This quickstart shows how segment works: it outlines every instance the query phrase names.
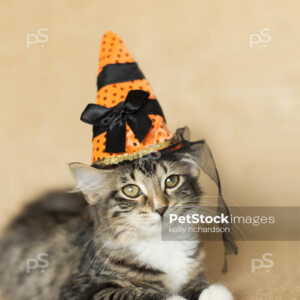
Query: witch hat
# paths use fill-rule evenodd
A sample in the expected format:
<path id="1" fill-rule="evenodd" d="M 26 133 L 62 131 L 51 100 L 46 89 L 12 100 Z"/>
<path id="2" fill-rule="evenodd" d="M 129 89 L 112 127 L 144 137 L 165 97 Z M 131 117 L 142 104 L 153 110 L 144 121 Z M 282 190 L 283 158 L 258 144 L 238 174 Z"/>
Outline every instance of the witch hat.
<path id="1" fill-rule="evenodd" d="M 116 164 L 126 160 L 132 160 L 167 147 L 172 137 L 167 127 L 162 110 L 151 88 L 137 64 L 120 38 L 113 31 L 109 31 L 104 34 L 100 45 L 99 64 L 97 82 L 97 104 L 89 104 L 82 114 L 81 120 L 93 125 L 93 143 L 92 164 L 107 165 Z"/>

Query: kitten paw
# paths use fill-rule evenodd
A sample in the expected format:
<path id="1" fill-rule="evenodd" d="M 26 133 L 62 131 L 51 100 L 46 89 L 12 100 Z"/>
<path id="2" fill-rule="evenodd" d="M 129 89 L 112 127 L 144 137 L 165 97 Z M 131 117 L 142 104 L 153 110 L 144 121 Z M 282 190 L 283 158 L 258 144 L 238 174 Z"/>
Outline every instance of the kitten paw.
<path id="1" fill-rule="evenodd" d="M 168 297 L 166 300 L 186 300 L 186 299 L 180 296 L 175 295 L 175 296 Z"/>
<path id="2" fill-rule="evenodd" d="M 232 300 L 234 299 L 232 295 L 229 290 L 225 287 L 221 285 L 212 285 L 205 289 L 204 289 L 199 297 L 199 300 Z"/>

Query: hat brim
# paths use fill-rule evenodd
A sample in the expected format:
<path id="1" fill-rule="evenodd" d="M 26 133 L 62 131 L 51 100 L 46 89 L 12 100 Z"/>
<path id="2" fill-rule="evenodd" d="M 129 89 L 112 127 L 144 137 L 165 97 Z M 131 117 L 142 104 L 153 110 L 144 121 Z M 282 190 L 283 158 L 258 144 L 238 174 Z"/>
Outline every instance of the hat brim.
<path id="1" fill-rule="evenodd" d="M 191 147 L 196 144 L 203 144 L 206 142 L 203 140 L 195 141 L 193 142 L 189 141 L 190 133 L 188 127 L 177 129 L 175 133 L 171 139 L 158 144 L 155 144 L 143 150 L 130 154 L 124 153 L 119 156 L 115 157 L 105 158 L 94 163 L 90 166 L 100 169 L 109 169 L 118 167 L 132 162 L 136 160 L 158 159 L 163 157 L 164 158 L 171 159 L 176 155 L 177 159 L 179 159 L 178 155 L 180 154 L 184 155 L 187 151 L 191 150 Z"/>

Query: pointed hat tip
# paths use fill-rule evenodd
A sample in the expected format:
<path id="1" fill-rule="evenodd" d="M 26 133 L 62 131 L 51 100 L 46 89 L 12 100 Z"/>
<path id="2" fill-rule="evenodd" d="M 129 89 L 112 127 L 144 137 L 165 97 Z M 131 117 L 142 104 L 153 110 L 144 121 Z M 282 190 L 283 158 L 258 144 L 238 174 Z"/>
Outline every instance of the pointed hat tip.
<path id="1" fill-rule="evenodd" d="M 102 39 L 102 40 L 109 36 L 113 36 L 120 39 L 120 38 L 116 33 L 111 30 L 108 30 L 103 34 Z"/>

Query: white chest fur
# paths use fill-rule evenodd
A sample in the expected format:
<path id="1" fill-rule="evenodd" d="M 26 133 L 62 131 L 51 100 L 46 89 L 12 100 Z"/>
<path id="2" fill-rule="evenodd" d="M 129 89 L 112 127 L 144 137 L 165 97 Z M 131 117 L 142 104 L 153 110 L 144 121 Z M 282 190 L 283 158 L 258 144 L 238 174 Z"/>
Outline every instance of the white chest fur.
<path id="1" fill-rule="evenodd" d="M 160 239 L 150 239 L 148 240 L 138 241 L 130 250 L 136 255 L 138 260 L 145 263 L 149 266 L 162 271 L 166 273 L 169 286 L 170 289 L 174 292 L 178 291 L 182 285 L 186 282 L 189 271 L 195 259 L 189 257 L 194 254 L 198 241 L 163 241 Z"/>

